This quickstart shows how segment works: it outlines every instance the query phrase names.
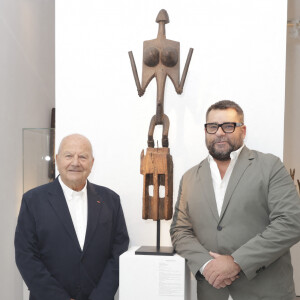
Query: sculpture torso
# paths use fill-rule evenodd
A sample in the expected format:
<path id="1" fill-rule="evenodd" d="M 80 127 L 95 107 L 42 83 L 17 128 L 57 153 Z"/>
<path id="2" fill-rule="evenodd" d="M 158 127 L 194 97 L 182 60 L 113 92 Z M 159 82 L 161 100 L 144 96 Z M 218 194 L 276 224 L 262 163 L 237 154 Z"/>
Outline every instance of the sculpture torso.
<path id="1" fill-rule="evenodd" d="M 177 64 L 178 60 L 178 52 L 176 48 L 170 47 L 166 47 L 162 49 L 161 50 L 155 47 L 149 47 L 145 49 L 144 48 L 144 53 L 143 60 L 144 64 L 148 66 L 149 67 L 154 67 L 158 65 L 161 59 L 161 62 L 164 66 L 169 67 L 173 67 Z"/>

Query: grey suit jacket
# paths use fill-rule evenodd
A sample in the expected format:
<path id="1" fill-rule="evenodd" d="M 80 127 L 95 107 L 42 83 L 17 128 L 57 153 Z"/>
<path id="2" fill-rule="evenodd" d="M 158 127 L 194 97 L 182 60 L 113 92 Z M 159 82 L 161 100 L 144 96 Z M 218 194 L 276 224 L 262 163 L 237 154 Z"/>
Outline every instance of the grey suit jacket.
<path id="1" fill-rule="evenodd" d="M 264 154 L 244 147 L 240 154 L 232 173 L 226 192 L 220 217 L 218 216 L 209 163 L 206 159 L 185 173 L 181 180 L 178 198 L 170 230 L 172 242 L 177 253 L 186 258 L 190 269 L 197 279 L 198 300 L 227 300 L 230 292 L 234 300 L 293 300 L 295 296 L 292 267 L 289 248 L 300 240 L 300 200 L 292 180 L 279 158 L 269 154 Z M 229 287 L 217 290 L 210 285 L 198 271 L 210 258 L 209 251 L 231 255 L 240 266 L 242 270 L 240 277 Z"/>

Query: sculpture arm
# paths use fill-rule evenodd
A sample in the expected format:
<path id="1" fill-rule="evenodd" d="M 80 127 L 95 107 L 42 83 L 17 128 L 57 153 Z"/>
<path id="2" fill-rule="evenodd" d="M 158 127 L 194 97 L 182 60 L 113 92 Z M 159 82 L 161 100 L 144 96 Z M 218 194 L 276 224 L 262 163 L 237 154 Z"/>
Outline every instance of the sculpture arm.
<path id="1" fill-rule="evenodd" d="M 185 65 L 181 80 L 179 85 L 176 89 L 176 91 L 179 95 L 180 94 L 183 92 L 183 88 L 186 78 L 188 70 L 192 56 L 193 52 L 193 48 L 190 48 Z"/>
<path id="2" fill-rule="evenodd" d="M 128 52 L 130 60 L 133 73 L 136 85 L 137 86 L 138 94 L 140 97 L 144 94 L 145 90 L 146 89 L 142 89 L 142 87 L 141 87 L 136 66 L 132 51 L 130 51 Z"/>

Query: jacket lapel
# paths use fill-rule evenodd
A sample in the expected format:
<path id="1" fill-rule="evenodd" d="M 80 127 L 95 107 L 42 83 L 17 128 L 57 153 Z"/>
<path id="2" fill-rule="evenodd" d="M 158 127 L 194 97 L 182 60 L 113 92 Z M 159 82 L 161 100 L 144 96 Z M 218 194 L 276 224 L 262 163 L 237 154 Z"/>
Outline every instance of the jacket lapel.
<path id="1" fill-rule="evenodd" d="M 254 158 L 253 152 L 250 150 L 245 146 L 242 150 L 235 165 L 230 178 L 225 195 L 221 213 L 220 217 L 220 221 L 221 220 L 226 210 L 231 198 L 234 191 L 236 187 L 244 173 L 247 168 L 251 165 Z"/>
<path id="2" fill-rule="evenodd" d="M 208 201 L 208 203 L 213 215 L 217 221 L 219 220 L 219 216 L 218 214 L 215 196 L 212 180 L 211 172 L 208 160 L 207 158 L 201 162 L 199 166 L 198 173 L 198 180 L 200 180 L 200 190 L 199 192 L 203 194 L 204 198 Z"/>
<path id="3" fill-rule="evenodd" d="M 77 237 L 75 230 L 70 213 L 68 207 L 66 200 L 64 196 L 63 191 L 60 184 L 58 180 L 58 178 L 57 177 L 50 187 L 49 192 L 49 197 L 48 199 L 51 205 L 55 211 L 60 221 L 63 225 L 69 235 L 78 249 L 81 251 L 81 250 Z"/>
<path id="4" fill-rule="evenodd" d="M 83 251 L 83 255 L 86 250 L 92 238 L 98 223 L 100 213 L 104 204 L 103 204 L 102 200 L 98 194 L 97 194 L 93 185 L 88 181 L 87 184 L 87 188 L 88 208 L 88 218 L 87 227 L 84 246 Z"/>

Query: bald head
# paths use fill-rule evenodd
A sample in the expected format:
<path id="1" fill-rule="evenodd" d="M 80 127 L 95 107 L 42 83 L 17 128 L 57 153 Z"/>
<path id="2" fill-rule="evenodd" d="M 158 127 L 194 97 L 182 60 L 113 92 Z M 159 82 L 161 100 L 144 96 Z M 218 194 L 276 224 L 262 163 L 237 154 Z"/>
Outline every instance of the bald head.
<path id="1" fill-rule="evenodd" d="M 78 134 L 73 134 L 63 138 L 59 147 L 56 157 L 57 166 L 62 180 L 68 187 L 76 191 L 80 191 L 85 185 L 92 168 L 94 160 L 93 155 L 92 146 L 89 140 L 85 136 Z"/>
<path id="2" fill-rule="evenodd" d="M 72 134 L 67 136 L 62 139 L 58 149 L 58 155 L 61 151 L 61 150 L 65 143 L 72 142 L 77 141 L 75 142 L 82 143 L 87 143 L 85 144 L 89 145 L 92 156 L 93 156 L 93 151 L 91 143 L 88 138 L 80 134 Z"/>

